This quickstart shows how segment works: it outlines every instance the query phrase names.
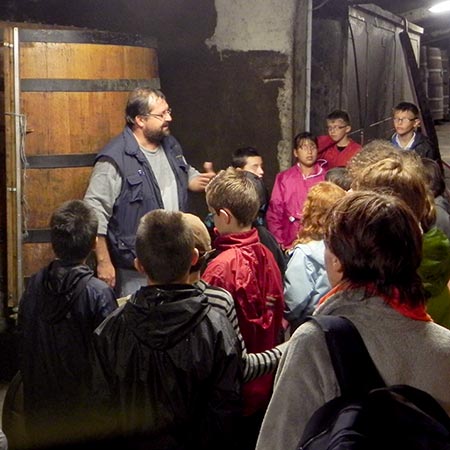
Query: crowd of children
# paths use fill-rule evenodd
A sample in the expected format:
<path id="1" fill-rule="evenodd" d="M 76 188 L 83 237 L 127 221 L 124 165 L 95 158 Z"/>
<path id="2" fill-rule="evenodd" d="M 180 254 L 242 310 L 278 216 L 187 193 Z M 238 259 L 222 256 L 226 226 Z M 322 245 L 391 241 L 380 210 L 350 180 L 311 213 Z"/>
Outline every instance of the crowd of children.
<path id="1" fill-rule="evenodd" d="M 136 233 L 136 269 L 148 283 L 118 300 L 109 285 L 97 279 L 85 260 L 96 245 L 98 221 L 94 210 L 82 200 L 68 201 L 56 210 L 50 219 L 51 241 L 56 259 L 30 279 L 19 306 L 20 353 L 25 437 L 5 436 L 24 447 L 43 448 L 82 444 L 93 448 L 166 449 L 296 449 L 306 421 L 317 407 L 340 394 L 320 329 L 306 318 L 312 314 L 343 315 L 353 320 L 383 378 L 390 384 L 410 384 L 431 393 L 450 415 L 450 277 L 450 203 L 439 163 L 439 153 L 419 131 L 419 112 L 413 104 L 402 102 L 393 109 L 394 134 L 390 140 L 375 140 L 362 147 L 350 138 L 351 125 L 348 113 L 336 109 L 326 117 L 328 135 L 317 137 L 306 131 L 296 135 L 293 144 L 294 165 L 277 175 L 270 195 L 263 181 L 263 159 L 256 148 L 241 147 L 232 154 L 232 165 L 212 178 L 205 191 L 209 215 L 204 221 L 192 214 L 156 209 L 141 216 Z"/>

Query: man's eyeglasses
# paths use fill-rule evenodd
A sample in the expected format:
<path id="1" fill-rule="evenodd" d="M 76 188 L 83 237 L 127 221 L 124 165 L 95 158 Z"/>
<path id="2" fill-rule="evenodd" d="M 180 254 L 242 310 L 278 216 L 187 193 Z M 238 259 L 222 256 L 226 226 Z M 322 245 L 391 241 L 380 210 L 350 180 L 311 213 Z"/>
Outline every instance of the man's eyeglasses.
<path id="1" fill-rule="evenodd" d="M 155 114 L 149 113 L 142 115 L 145 117 L 154 117 L 162 121 L 164 121 L 167 116 L 172 116 L 172 111 L 170 108 L 160 114 Z"/>
<path id="2" fill-rule="evenodd" d="M 348 126 L 346 125 L 339 126 L 337 125 L 335 126 L 331 126 L 327 127 L 327 130 L 330 131 L 335 131 L 346 128 Z"/>
<path id="3" fill-rule="evenodd" d="M 418 119 L 417 118 L 417 117 L 413 118 L 393 118 L 393 121 L 396 123 L 400 123 L 400 124 L 406 121 L 412 122 Z"/>

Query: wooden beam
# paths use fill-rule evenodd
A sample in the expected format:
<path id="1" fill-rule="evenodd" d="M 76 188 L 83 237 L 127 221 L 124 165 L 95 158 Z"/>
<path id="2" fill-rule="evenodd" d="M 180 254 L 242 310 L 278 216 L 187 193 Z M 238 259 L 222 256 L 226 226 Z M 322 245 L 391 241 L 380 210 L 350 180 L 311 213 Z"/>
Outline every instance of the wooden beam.
<path id="1" fill-rule="evenodd" d="M 16 112 L 14 85 L 15 87 L 14 72 L 14 33 L 13 28 L 5 28 L 3 31 L 4 59 L 4 79 L 5 123 L 6 193 L 6 214 L 7 236 L 6 248 L 7 252 L 7 302 L 9 307 L 16 306 L 21 293 L 18 282 L 20 275 L 18 271 L 17 261 L 20 256 L 18 253 L 18 222 L 17 213 L 18 209 L 17 188 L 18 183 L 16 165 L 17 165 L 16 152 L 16 128 L 15 123 L 17 110 Z"/>
<path id="2" fill-rule="evenodd" d="M 434 14 L 429 11 L 428 7 L 419 7 L 421 8 L 417 8 L 397 14 L 399 15 L 414 23 L 415 22 L 421 21 L 430 17 L 434 15 Z"/>

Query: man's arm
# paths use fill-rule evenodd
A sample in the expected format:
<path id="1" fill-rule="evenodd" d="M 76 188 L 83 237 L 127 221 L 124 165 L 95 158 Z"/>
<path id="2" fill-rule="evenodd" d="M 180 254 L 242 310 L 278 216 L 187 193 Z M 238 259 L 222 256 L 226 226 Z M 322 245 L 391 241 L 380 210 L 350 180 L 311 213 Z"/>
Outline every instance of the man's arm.
<path id="1" fill-rule="evenodd" d="M 107 245 L 106 236 L 109 221 L 112 214 L 114 204 L 120 192 L 122 185 L 122 179 L 116 167 L 111 161 L 102 159 L 95 164 L 91 177 L 89 185 L 84 198 L 87 203 L 93 207 L 96 212 L 99 221 L 98 234 L 98 239 L 95 252 L 97 259 L 97 276 L 102 280 L 112 287 L 114 287 L 116 281 L 115 270 L 112 264 Z"/>
<path id="2" fill-rule="evenodd" d="M 95 251 L 96 255 L 97 263 L 97 277 L 102 280 L 106 282 L 109 286 L 114 287 L 116 283 L 116 276 L 115 269 L 111 261 L 111 260 L 107 245 L 106 236 L 100 234 L 97 238 L 97 242 Z"/>
<path id="3" fill-rule="evenodd" d="M 210 162 L 205 162 L 203 166 L 205 171 L 204 173 L 200 173 L 196 171 L 196 173 L 189 173 L 189 178 L 188 187 L 190 191 L 197 192 L 204 192 L 206 187 L 214 176 L 216 175 L 213 168 L 213 164 Z"/>

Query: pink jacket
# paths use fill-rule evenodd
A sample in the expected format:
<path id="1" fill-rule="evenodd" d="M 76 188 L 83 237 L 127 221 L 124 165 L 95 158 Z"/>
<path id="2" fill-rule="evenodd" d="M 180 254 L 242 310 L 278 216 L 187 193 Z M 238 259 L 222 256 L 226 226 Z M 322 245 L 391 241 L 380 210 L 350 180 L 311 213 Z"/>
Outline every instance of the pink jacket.
<path id="1" fill-rule="evenodd" d="M 317 160 L 312 174 L 305 177 L 297 164 L 286 170 L 279 173 L 276 177 L 266 217 L 268 227 L 271 232 L 279 243 L 285 248 L 289 248 L 297 236 L 301 223 L 302 211 L 309 189 L 314 185 L 325 180 L 326 166 L 327 164 L 325 160 Z"/>

